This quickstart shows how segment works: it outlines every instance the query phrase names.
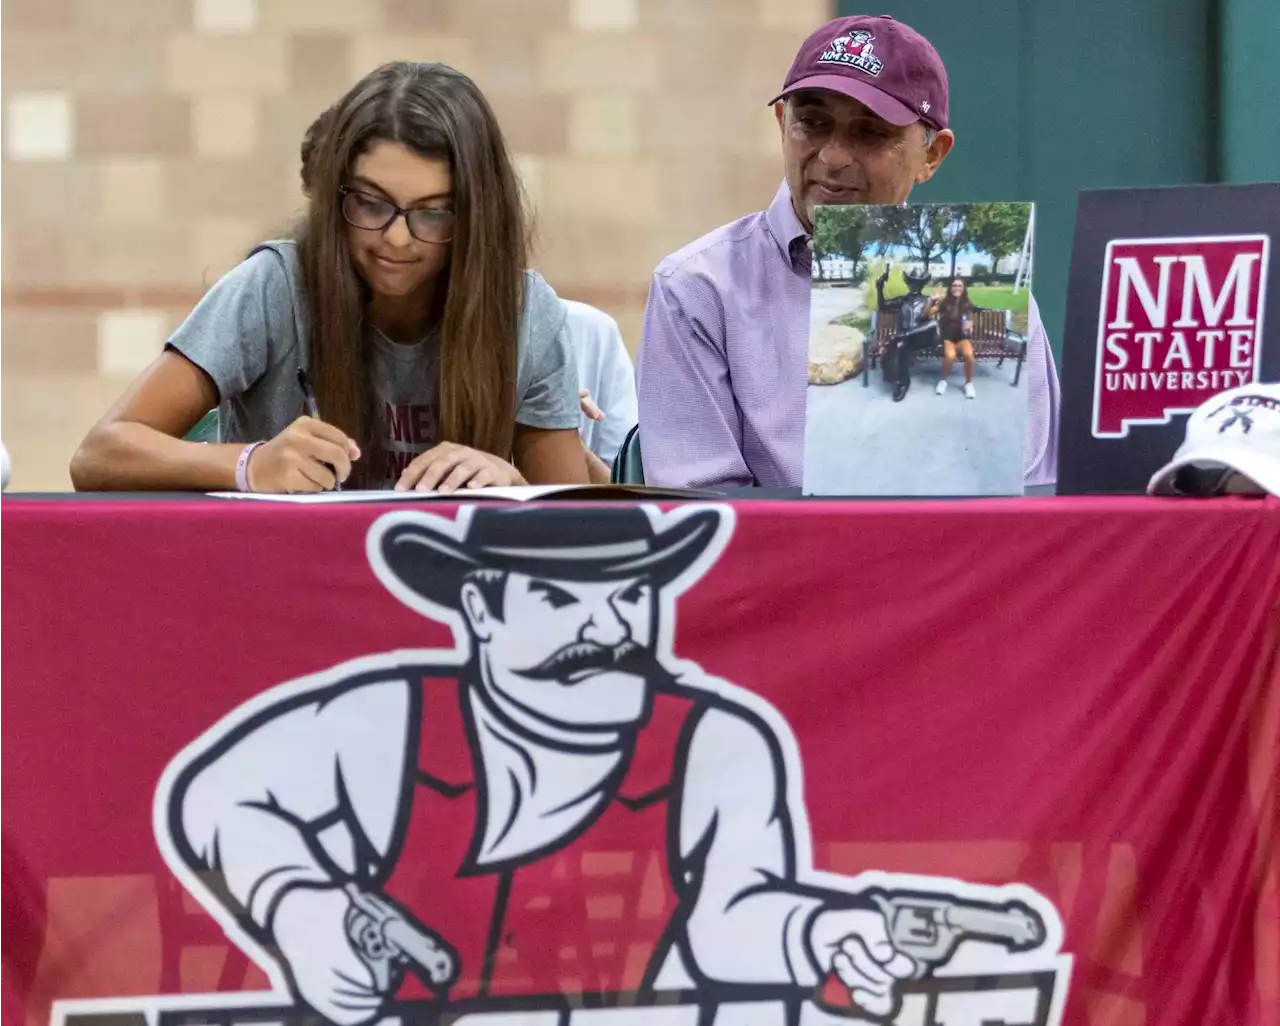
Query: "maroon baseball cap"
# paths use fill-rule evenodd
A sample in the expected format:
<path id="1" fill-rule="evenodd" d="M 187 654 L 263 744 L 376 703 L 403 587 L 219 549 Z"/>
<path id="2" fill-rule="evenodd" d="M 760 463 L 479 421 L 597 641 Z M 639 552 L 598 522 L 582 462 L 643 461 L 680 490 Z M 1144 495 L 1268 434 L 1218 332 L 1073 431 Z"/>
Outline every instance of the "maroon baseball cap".
<path id="1" fill-rule="evenodd" d="M 861 102 L 886 121 L 903 127 L 919 120 L 939 130 L 947 128 L 948 82 L 944 64 L 934 47 L 912 28 L 886 15 L 844 17 L 829 22 L 810 35 L 800 49 L 788 73 L 783 89 L 769 104 L 800 89 L 825 89 L 835 91 Z"/>

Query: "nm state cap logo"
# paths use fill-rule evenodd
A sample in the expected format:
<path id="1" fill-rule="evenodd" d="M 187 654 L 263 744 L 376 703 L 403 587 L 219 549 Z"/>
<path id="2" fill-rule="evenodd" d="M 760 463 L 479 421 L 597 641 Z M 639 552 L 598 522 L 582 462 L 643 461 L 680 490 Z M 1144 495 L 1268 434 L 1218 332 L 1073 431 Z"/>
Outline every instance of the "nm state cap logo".
<path id="1" fill-rule="evenodd" d="M 818 63 L 832 63 L 852 66 L 873 76 L 878 76 L 884 64 L 874 53 L 873 34 L 865 30 L 855 30 L 833 39 L 818 59 Z"/>
<path id="2" fill-rule="evenodd" d="M 1234 429 L 1244 434 L 1250 433 L 1254 426 L 1254 414 L 1259 411 L 1270 411 L 1280 415 L 1280 399 L 1265 395 L 1247 393 L 1233 397 L 1209 413 L 1206 419 L 1218 424 L 1217 433 L 1224 434 Z"/>

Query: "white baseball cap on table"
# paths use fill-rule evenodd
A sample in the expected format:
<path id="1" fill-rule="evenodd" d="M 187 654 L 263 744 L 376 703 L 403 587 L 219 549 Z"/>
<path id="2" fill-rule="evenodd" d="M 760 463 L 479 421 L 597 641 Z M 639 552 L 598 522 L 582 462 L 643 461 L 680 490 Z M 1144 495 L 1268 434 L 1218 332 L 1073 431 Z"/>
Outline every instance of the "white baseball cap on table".
<path id="1" fill-rule="evenodd" d="M 1187 420 L 1185 440 L 1171 461 L 1151 478 L 1147 490 L 1152 495 L 1280 494 L 1280 383 L 1263 384 L 1259 383 L 1239 387 L 1216 395 L 1196 409 Z"/>

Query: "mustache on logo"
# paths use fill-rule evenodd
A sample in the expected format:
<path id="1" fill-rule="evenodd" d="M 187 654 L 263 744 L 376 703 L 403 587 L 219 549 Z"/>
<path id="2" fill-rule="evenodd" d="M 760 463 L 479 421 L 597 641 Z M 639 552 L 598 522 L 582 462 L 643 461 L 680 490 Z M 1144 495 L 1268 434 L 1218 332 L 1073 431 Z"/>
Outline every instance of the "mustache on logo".
<path id="1" fill-rule="evenodd" d="M 552 680 L 571 685 L 577 683 L 581 676 L 607 671 L 629 673 L 655 682 L 672 680 L 671 675 L 658 661 L 651 650 L 632 641 L 625 641 L 616 646 L 605 646 L 587 640 L 564 646 L 534 667 L 520 671 L 522 676 L 536 680 Z"/>

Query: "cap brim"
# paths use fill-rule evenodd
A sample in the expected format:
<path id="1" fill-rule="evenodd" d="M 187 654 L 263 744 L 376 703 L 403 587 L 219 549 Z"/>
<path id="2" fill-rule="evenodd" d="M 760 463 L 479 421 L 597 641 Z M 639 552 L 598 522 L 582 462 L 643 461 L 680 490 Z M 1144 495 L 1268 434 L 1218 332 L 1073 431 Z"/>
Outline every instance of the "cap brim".
<path id="1" fill-rule="evenodd" d="M 923 119 L 919 113 L 868 82 L 842 75 L 829 74 L 811 76 L 799 80 L 789 86 L 768 103 L 771 105 L 784 97 L 801 90 L 818 89 L 833 91 L 857 100 L 862 103 L 884 120 L 896 126 L 906 126 Z"/>
<path id="2" fill-rule="evenodd" d="M 1262 489 L 1280 498 L 1280 457 L 1246 449 L 1237 444 L 1219 443 L 1207 443 L 1190 448 L 1180 449 L 1174 459 L 1151 477 L 1147 489 L 1149 495 L 1182 495 L 1174 486 L 1178 470 L 1193 464 L 1210 464 L 1229 468 L 1250 479 Z"/>

